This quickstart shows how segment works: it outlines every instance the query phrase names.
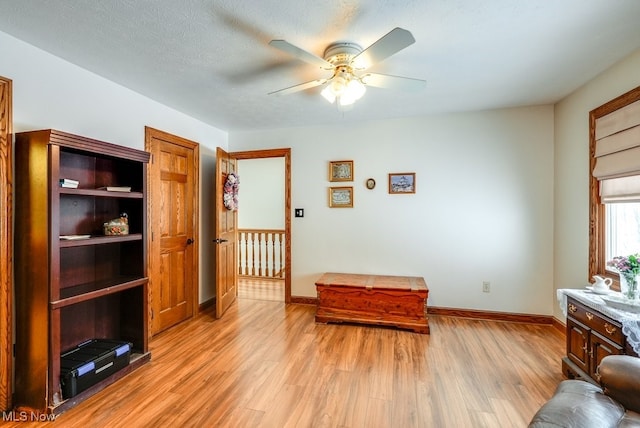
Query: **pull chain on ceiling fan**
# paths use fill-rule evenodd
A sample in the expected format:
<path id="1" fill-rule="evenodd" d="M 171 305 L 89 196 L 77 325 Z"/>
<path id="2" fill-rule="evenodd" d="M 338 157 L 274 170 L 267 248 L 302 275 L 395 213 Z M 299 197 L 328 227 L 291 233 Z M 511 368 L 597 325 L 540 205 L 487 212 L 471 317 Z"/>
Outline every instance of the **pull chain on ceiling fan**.
<path id="1" fill-rule="evenodd" d="M 332 71 L 331 77 L 313 80 L 269 93 L 283 95 L 297 92 L 327 84 L 320 94 L 331 103 L 337 102 L 339 106 L 349 106 L 362 97 L 366 91 L 366 86 L 395 89 L 416 90 L 424 88 L 426 82 L 423 80 L 375 73 L 361 73 L 366 69 L 414 43 L 415 39 L 409 31 L 397 27 L 364 50 L 358 44 L 347 42 L 337 42 L 327 46 L 323 59 L 284 40 L 271 40 L 270 45 L 299 59 L 325 70 Z"/>

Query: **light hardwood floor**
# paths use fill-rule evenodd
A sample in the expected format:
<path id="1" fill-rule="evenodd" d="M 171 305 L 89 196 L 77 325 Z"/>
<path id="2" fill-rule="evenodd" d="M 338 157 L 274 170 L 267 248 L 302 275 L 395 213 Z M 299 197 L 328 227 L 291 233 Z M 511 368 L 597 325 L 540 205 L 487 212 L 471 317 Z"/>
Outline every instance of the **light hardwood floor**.
<path id="1" fill-rule="evenodd" d="M 238 298 L 243 299 L 268 300 L 272 301 L 285 302 L 285 287 L 284 280 L 269 280 L 259 279 L 240 277 L 238 280 Z"/>
<path id="2" fill-rule="evenodd" d="M 476 320 L 439 316 L 430 316 L 431 335 L 423 335 L 395 329 L 335 324 L 323 325 L 314 323 L 315 307 L 240 298 L 222 319 L 216 321 L 210 311 L 155 337 L 150 344 L 152 358 L 150 363 L 60 416 L 53 426 L 70 427 L 391 427 L 524 427 L 543 402 L 550 397 L 561 379 L 560 362 L 564 347 L 563 335 L 551 326 Z M 39 424 L 16 423 L 15 427 L 43 426 Z"/>

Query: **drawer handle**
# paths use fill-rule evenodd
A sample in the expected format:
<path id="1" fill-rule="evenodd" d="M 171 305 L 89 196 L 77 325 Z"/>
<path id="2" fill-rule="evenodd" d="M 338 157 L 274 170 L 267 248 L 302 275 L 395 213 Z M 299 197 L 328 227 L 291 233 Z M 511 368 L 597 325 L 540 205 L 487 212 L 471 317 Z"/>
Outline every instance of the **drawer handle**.
<path id="1" fill-rule="evenodd" d="M 593 318 L 593 314 L 589 312 L 586 312 L 586 317 L 589 318 L 587 319 L 591 321 Z"/>
<path id="2" fill-rule="evenodd" d="M 611 335 L 616 332 L 617 328 L 613 326 L 606 322 L 604 326 L 606 331 L 609 335 Z"/>
<path id="3" fill-rule="evenodd" d="M 577 311 L 577 307 L 573 304 L 569 304 L 568 306 L 569 312 L 574 313 Z"/>

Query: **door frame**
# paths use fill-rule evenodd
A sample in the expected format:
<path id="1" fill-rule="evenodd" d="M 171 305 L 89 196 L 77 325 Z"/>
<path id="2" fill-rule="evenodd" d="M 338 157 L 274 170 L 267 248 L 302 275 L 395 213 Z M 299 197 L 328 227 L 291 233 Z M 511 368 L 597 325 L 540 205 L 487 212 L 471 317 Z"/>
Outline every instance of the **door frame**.
<path id="1" fill-rule="evenodd" d="M 151 141 L 155 138 L 165 140 L 173 144 L 193 150 L 194 163 L 193 168 L 194 188 L 193 235 L 196 241 L 192 244 L 194 255 L 193 260 L 192 309 L 192 318 L 196 317 L 198 313 L 200 279 L 199 275 L 200 257 L 199 243 L 200 237 L 199 229 L 200 217 L 200 179 L 199 172 L 200 168 L 199 143 L 150 127 L 145 125 L 145 150 L 151 154 L 151 158 L 147 168 L 148 204 L 147 212 L 148 224 L 147 244 L 148 252 L 147 258 L 148 262 L 149 294 L 149 312 L 148 317 L 149 335 L 150 339 L 154 335 L 152 314 L 153 308 L 153 281 L 157 281 L 160 274 L 158 266 L 152 262 L 154 251 L 159 251 L 160 240 L 154 240 L 154 235 L 161 233 L 157 230 L 160 223 L 153 219 L 160 215 L 160 210 L 155 210 L 154 201 L 158 200 L 158 195 L 154 194 L 150 185 L 150 179 L 159 166 L 156 162 L 156 154 L 151 151 Z"/>
<path id="2" fill-rule="evenodd" d="M 5 237 L 0 244 L 0 410 L 7 410 L 11 408 L 13 359 L 12 352 L 13 348 L 12 329 L 13 321 L 12 300 L 13 266 L 12 262 L 13 244 L 12 168 L 12 80 L 7 79 L 0 76 L 0 218 L 0 231 Z"/>
<path id="3" fill-rule="evenodd" d="M 285 212 L 285 234 L 286 238 L 285 247 L 285 303 L 291 303 L 291 209 L 291 148 L 280 148 L 278 149 L 271 149 L 248 151 L 232 152 L 228 153 L 238 161 L 245 160 L 283 157 L 285 161 L 285 204 L 284 208 Z"/>

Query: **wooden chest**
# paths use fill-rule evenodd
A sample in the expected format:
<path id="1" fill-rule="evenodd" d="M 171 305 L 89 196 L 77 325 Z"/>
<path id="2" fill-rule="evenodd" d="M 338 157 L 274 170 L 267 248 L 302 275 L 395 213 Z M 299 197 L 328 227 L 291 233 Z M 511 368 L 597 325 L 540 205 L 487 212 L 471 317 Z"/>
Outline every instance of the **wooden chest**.
<path id="1" fill-rule="evenodd" d="M 320 323 L 337 322 L 348 322 L 390 326 L 412 330 L 419 333 L 429 334 L 428 320 L 426 316 L 428 291 L 425 281 L 422 277 L 390 276 L 358 274 L 332 273 L 325 273 L 315 282 L 318 298 L 318 303 L 315 320 Z"/>

